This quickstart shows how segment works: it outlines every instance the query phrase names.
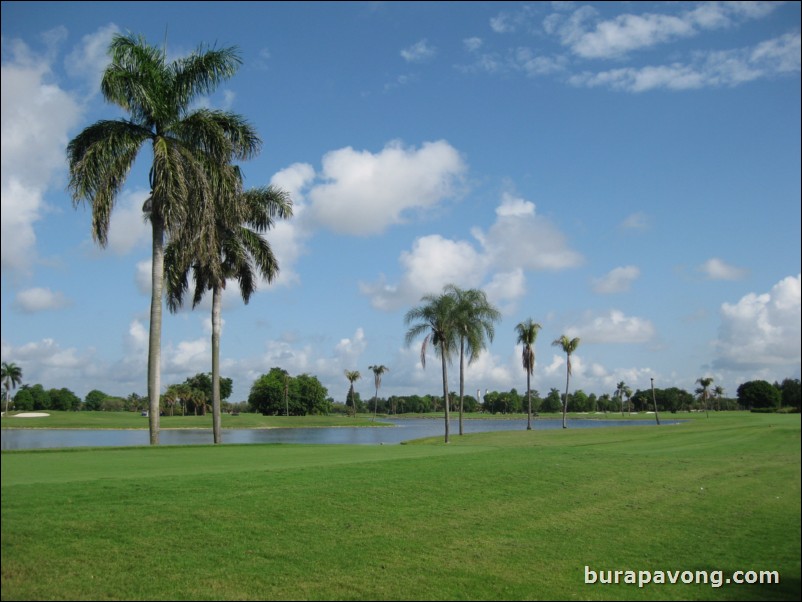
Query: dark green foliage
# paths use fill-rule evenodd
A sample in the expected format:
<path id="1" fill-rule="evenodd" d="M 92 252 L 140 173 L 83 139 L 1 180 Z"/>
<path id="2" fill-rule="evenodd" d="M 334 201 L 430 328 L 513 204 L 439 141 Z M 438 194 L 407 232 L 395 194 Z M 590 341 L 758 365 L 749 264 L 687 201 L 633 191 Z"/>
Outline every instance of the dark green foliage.
<path id="1" fill-rule="evenodd" d="M 30 411 L 34 409 L 34 399 L 29 386 L 24 384 L 13 399 L 13 408 L 17 411 Z"/>
<path id="2" fill-rule="evenodd" d="M 252 386 L 248 401 L 253 410 L 264 415 L 289 415 L 294 416 L 314 414 L 327 414 L 330 410 L 330 404 L 327 390 L 316 377 L 305 374 L 292 378 L 286 370 L 275 367 L 266 374 L 257 379 Z"/>
<path id="3" fill-rule="evenodd" d="M 540 407 L 540 411 L 549 413 L 561 411 L 562 405 L 561 395 L 558 389 L 554 388 L 551 388 L 549 394 L 543 401 Z"/>
<path id="4" fill-rule="evenodd" d="M 738 400 L 742 407 L 747 409 L 762 408 L 769 408 L 776 409 L 780 407 L 782 400 L 782 395 L 779 389 L 771 384 L 764 380 L 754 380 L 742 384 L 738 387 L 737 392 Z"/>
<path id="5" fill-rule="evenodd" d="M 86 394 L 84 402 L 84 409 L 90 411 L 100 410 L 103 402 L 109 396 L 105 393 L 96 389 L 95 389 Z"/>
<path id="6" fill-rule="evenodd" d="M 782 384 L 780 386 L 782 397 L 782 406 L 788 408 L 793 408 L 800 413 L 802 398 L 800 387 L 800 379 L 792 379 L 788 378 L 783 380 Z"/>
<path id="7" fill-rule="evenodd" d="M 205 394 L 207 400 L 211 402 L 212 396 L 212 380 L 211 373 L 199 373 L 194 376 L 186 379 L 183 383 L 194 389 L 201 391 Z M 230 397 L 233 386 L 233 380 L 230 378 L 220 377 L 220 390 L 221 400 L 225 401 Z"/>

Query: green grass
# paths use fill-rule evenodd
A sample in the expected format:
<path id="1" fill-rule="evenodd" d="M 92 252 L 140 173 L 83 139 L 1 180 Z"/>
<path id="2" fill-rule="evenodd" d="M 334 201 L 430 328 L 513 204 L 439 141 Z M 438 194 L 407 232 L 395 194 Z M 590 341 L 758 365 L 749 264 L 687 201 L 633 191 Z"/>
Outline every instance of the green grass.
<path id="1" fill-rule="evenodd" d="M 800 415 L 711 415 L 710 419 L 670 426 L 489 433 L 457 437 L 447 446 L 438 438 L 397 446 L 243 445 L 24 451 L 2 453 L 2 600 L 21 599 L 415 599 L 509 600 L 513 599 L 796 600 L 800 598 Z M 585 585 L 584 566 L 597 570 L 723 570 L 725 577 L 738 570 L 774 570 L 780 573 L 780 585 L 649 585 Z"/>
<path id="2" fill-rule="evenodd" d="M 91 429 L 149 429 L 148 418 L 143 416 L 138 412 L 113 412 L 91 411 L 72 412 L 47 410 L 49 416 L 32 418 L 16 418 L 13 412 L 9 417 L 3 416 L 0 422 L 3 428 L 50 428 Z M 221 414 L 222 429 L 242 429 L 288 427 L 378 426 L 378 422 L 372 422 L 372 415 L 359 415 L 355 418 L 340 415 L 318 416 L 264 416 L 252 413 L 245 413 L 238 415 Z M 160 429 L 212 429 L 212 414 L 204 416 L 160 416 Z"/>

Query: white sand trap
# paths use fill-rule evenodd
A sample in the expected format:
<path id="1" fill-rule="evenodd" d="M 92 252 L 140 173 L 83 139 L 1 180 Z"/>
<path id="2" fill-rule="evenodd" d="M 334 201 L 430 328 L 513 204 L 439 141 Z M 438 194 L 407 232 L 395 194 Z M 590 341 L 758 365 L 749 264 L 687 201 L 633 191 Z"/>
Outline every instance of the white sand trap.
<path id="1" fill-rule="evenodd" d="M 51 415 L 43 412 L 25 412 L 17 414 L 12 417 L 26 418 L 30 418 L 47 417 Z"/>

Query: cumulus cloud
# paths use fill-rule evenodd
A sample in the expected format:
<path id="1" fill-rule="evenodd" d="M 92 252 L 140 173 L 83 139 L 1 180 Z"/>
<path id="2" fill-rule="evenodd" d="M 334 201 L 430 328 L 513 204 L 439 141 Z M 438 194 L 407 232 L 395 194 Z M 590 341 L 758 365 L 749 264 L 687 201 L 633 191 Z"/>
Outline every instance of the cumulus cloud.
<path id="1" fill-rule="evenodd" d="M 802 324 L 800 275 L 787 277 L 773 286 L 769 292 L 760 294 L 749 293 L 735 303 L 724 303 L 721 307 L 721 324 L 718 338 L 713 345 L 718 355 L 713 365 L 718 368 L 737 369 L 753 369 L 780 366 L 796 367 L 799 371 Z"/>
<path id="2" fill-rule="evenodd" d="M 339 233 L 359 235 L 379 234 L 390 225 L 404 222 L 409 212 L 429 209 L 458 194 L 460 181 L 466 170 L 466 164 L 456 149 L 445 141 L 425 142 L 420 148 L 406 148 L 399 142 L 392 142 L 379 152 L 359 151 L 349 147 L 330 152 L 323 157 L 320 183 L 315 183 L 308 195 L 310 218 L 317 224 Z"/>
<path id="3" fill-rule="evenodd" d="M 300 282 L 300 278 L 294 268 L 299 258 L 307 253 L 307 242 L 311 235 L 307 222 L 305 191 L 315 178 L 315 170 L 311 165 L 304 163 L 295 163 L 275 174 L 269 183 L 288 192 L 293 204 L 293 218 L 277 221 L 274 227 L 266 235 L 279 264 L 279 274 L 271 286 L 289 286 Z M 267 283 L 259 282 L 260 289 L 266 288 Z"/>
<path id="4" fill-rule="evenodd" d="M 702 264 L 698 269 L 710 280 L 739 280 L 745 277 L 748 272 L 744 269 L 729 265 L 719 258 L 711 258 Z"/>
<path id="5" fill-rule="evenodd" d="M 583 343 L 644 343 L 653 339 L 656 331 L 652 323 L 648 319 L 632 316 L 627 316 L 619 310 L 612 310 L 601 315 L 590 311 L 585 315 L 582 323 L 566 329 L 565 333 L 570 338 L 579 337 Z"/>
<path id="6" fill-rule="evenodd" d="M 637 279 L 640 275 L 640 270 L 635 266 L 625 266 L 615 268 L 601 278 L 594 280 L 593 285 L 593 290 L 598 293 L 605 294 L 619 293 L 628 291 L 633 281 Z"/>
<path id="7" fill-rule="evenodd" d="M 424 62 L 433 58 L 436 54 L 437 49 L 429 44 L 425 38 L 404 49 L 400 52 L 401 56 L 408 62 Z"/>
<path id="8" fill-rule="evenodd" d="M 25 44 L 17 40 L 4 41 L 3 46 L 0 127 L 2 138 L 0 153 L 2 164 L 0 190 L 2 201 L 2 213 L 0 219 L 0 242 L 3 268 L 27 272 L 37 260 L 35 225 L 46 209 L 44 197 L 64 165 L 64 150 L 68 141 L 68 134 L 77 123 L 82 110 L 72 94 L 52 82 L 51 58 L 33 53 Z"/>
<path id="9" fill-rule="evenodd" d="M 361 291 L 371 297 L 373 306 L 379 309 L 392 310 L 416 302 L 425 294 L 438 292 L 447 284 L 453 282 L 469 288 L 479 286 L 486 269 L 485 260 L 469 242 L 451 240 L 438 235 L 430 235 L 416 239 L 411 250 L 402 252 L 399 261 L 404 271 L 400 284 L 390 286 L 383 280 L 377 283 L 360 285 Z"/>
<path id="10" fill-rule="evenodd" d="M 565 236 L 546 218 L 537 215 L 535 205 L 528 201 L 505 193 L 499 206 L 496 211 L 497 220 L 486 233 L 475 227 L 472 233 L 479 241 L 489 262 L 503 269 L 511 269 L 517 267 L 530 270 L 560 270 L 579 266 L 583 261 L 582 256 L 569 247 Z"/>
<path id="11" fill-rule="evenodd" d="M 445 284 L 452 283 L 465 288 L 483 288 L 499 304 L 512 303 L 523 295 L 525 290 L 525 270 L 561 270 L 578 266 L 583 260 L 581 255 L 570 249 L 564 235 L 548 220 L 537 215 L 533 203 L 509 194 L 505 194 L 496 210 L 496 221 L 487 232 L 475 227 L 471 232 L 476 242 L 447 239 L 439 235 L 430 235 L 416 239 L 411 250 L 402 252 L 399 262 L 404 272 L 398 284 L 388 284 L 385 278 L 371 284 L 361 284 L 361 291 L 370 297 L 374 307 L 387 310 L 396 309 L 418 301 L 422 295 L 440 292 Z"/>
<path id="12" fill-rule="evenodd" d="M 14 303 L 14 307 L 20 311 L 26 313 L 35 313 L 43 311 L 60 309 L 70 304 L 62 292 L 54 292 L 47 288 L 36 287 L 20 291 L 16 296 Z"/>
<path id="13" fill-rule="evenodd" d="M 125 191 L 120 195 L 110 219 L 107 249 L 118 255 L 125 255 L 138 247 L 149 243 L 151 239 L 151 229 L 149 223 L 144 220 L 142 208 L 143 204 L 149 195 L 149 191 L 135 190 L 133 191 Z"/>
<path id="14" fill-rule="evenodd" d="M 86 87 L 90 94 L 96 94 L 100 87 L 103 72 L 110 61 L 108 50 L 112 37 L 121 30 L 113 23 L 100 28 L 96 32 L 83 36 L 80 44 L 73 49 L 65 58 L 64 62 L 65 70 L 71 77 L 84 80 Z"/>

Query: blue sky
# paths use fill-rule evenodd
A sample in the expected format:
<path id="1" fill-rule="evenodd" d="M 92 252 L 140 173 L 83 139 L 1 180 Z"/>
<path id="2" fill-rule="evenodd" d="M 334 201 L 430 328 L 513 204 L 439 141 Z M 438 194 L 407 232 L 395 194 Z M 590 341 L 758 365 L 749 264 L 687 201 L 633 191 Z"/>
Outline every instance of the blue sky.
<path id="1" fill-rule="evenodd" d="M 2 6 L 2 360 L 21 365 L 25 383 L 69 388 L 81 397 L 94 388 L 120 396 L 146 392 L 150 245 L 139 207 L 147 194 L 147 161 L 137 162 L 125 185 L 114 214 L 108 248 L 100 249 L 91 240 L 89 211 L 71 206 L 64 149 L 69 140 L 98 119 L 123 117 L 97 91 L 109 41 L 116 32 L 134 32 L 178 58 L 202 45 L 238 46 L 243 67 L 202 104 L 236 112 L 251 120 L 265 143 L 260 156 L 242 165 L 248 187 L 276 183 L 292 194 L 296 216 L 267 234 L 282 267 L 279 278 L 243 304 L 232 282 L 223 301 L 222 374 L 235 380 L 232 401 L 246 399 L 253 380 L 274 366 L 318 376 L 337 401 L 348 392 L 344 369 L 363 372 L 357 387 L 365 399 L 374 394 L 370 364 L 386 364 L 381 395 L 439 392 L 439 370 L 420 368 L 418 344 L 405 348 L 403 315 L 425 294 L 439 292 L 446 283 L 482 288 L 503 313 L 494 342 L 466 374 L 466 391 L 526 389 L 513 327 L 530 316 L 541 324 L 533 386 L 543 394 L 565 385 L 565 357 L 551 342 L 563 334 L 582 338 L 573 363 L 572 389 L 611 394 L 621 379 L 633 388 L 677 386 L 693 392 L 696 379 L 710 375 L 731 397 L 745 380 L 800 378 L 800 3 L 510 3 L 4 2 Z M 163 318 L 163 386 L 210 369 L 210 304 Z"/>

